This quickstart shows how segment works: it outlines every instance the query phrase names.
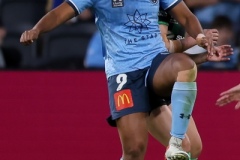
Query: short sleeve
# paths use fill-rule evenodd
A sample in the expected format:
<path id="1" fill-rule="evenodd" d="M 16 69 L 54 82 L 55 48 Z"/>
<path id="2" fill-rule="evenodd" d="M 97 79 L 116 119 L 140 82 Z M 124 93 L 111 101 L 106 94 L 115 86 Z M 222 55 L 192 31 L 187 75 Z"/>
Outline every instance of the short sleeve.
<path id="1" fill-rule="evenodd" d="M 170 10 L 176 6 L 176 5 L 182 1 L 183 0 L 160 0 L 160 4 L 159 2 L 161 8 L 162 8 L 166 11 Z"/>
<path id="2" fill-rule="evenodd" d="M 169 25 L 169 21 L 170 19 L 168 13 L 161 9 L 160 8 L 158 15 L 158 24 L 160 25 L 164 25 L 168 26 Z"/>
<path id="3" fill-rule="evenodd" d="M 66 1 L 74 10 L 76 15 L 77 15 L 79 14 L 87 8 L 89 8 L 93 6 L 93 0 L 68 0 Z"/>

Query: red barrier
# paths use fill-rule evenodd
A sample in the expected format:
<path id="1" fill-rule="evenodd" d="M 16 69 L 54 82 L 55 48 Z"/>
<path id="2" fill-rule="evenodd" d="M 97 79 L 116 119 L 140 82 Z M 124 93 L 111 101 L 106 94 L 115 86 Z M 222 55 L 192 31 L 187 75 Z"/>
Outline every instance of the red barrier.
<path id="1" fill-rule="evenodd" d="M 105 76 L 103 72 L 0 72 L 0 100 L 1 104 L 0 111 L 0 160 L 101 160 L 105 159 L 110 160 L 119 159 L 121 155 L 121 148 L 116 129 L 109 127 L 105 120 L 109 114 L 108 99 Z M 238 160 L 239 158 L 238 147 L 240 131 L 239 111 L 235 111 L 232 104 L 224 108 L 219 108 L 215 106 L 215 101 L 218 97 L 219 93 L 235 85 L 240 82 L 240 73 L 216 73 L 210 72 L 208 73 L 200 73 L 198 79 L 198 85 L 199 91 L 196 106 L 193 114 L 203 140 L 203 152 L 200 159 L 218 159 L 223 160 L 227 159 Z M 152 138 L 150 138 L 146 160 L 156 160 L 163 159 L 164 148 Z"/>

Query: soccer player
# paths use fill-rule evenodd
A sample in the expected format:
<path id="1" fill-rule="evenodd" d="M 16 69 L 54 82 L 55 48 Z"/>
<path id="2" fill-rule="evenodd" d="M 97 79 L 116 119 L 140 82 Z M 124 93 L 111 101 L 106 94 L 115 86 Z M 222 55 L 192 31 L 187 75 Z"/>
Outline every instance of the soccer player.
<path id="1" fill-rule="evenodd" d="M 91 8 L 95 13 L 96 19 L 96 23 L 100 31 L 106 49 L 105 64 L 106 76 L 107 76 L 111 115 L 116 122 L 123 150 L 123 160 L 144 160 L 148 137 L 148 133 L 147 118 L 152 106 L 161 106 L 164 102 L 163 98 L 171 97 L 172 109 L 172 120 L 171 137 L 166 155 L 168 159 L 186 160 L 190 158 L 182 148 L 182 140 L 186 132 L 195 101 L 197 89 L 195 80 L 197 73 L 196 63 L 188 56 L 182 53 L 174 54 L 169 54 L 162 39 L 158 26 L 157 14 L 160 6 L 170 12 L 182 26 L 184 26 L 189 35 L 197 40 L 198 45 L 206 48 L 211 56 L 217 53 L 211 36 L 205 36 L 198 20 L 189 10 L 181 0 L 69 0 L 53 10 L 47 13 L 33 28 L 24 32 L 20 39 L 21 43 L 28 45 L 38 38 L 40 34 L 51 30 L 73 17 L 77 15 L 87 8 Z"/>
<path id="2" fill-rule="evenodd" d="M 196 42 L 193 38 L 189 37 L 184 38 L 185 36 L 185 32 L 183 28 L 179 25 L 177 21 L 172 18 L 169 14 L 161 9 L 159 15 L 159 23 L 162 36 L 168 49 L 170 48 L 169 42 L 173 43 L 171 47 L 170 52 L 183 52 L 193 46 L 195 47 L 187 51 L 195 51 L 194 55 L 189 55 L 195 62 L 195 63 L 199 64 L 203 63 L 207 61 L 219 62 L 223 61 L 227 61 L 230 59 L 226 56 L 232 55 L 232 49 L 230 45 L 217 46 L 221 53 L 218 57 L 217 55 L 212 56 L 208 56 L 205 49 L 196 47 Z M 169 133 L 171 126 L 171 109 L 167 105 L 163 105 L 152 110 L 149 117 L 148 122 L 149 130 L 153 137 L 157 139 L 160 143 L 167 147 L 169 139 L 171 138 Z M 196 160 L 200 154 L 202 149 L 202 142 L 196 126 L 194 121 L 192 117 L 190 117 L 190 121 L 186 137 L 183 141 L 183 146 L 184 150 L 191 153 L 191 160 Z M 219 36 L 217 30 L 213 29 L 211 30 L 203 30 L 208 34 L 212 34 L 214 42 L 217 43 L 218 37 Z M 107 119 L 111 126 L 115 126 L 115 123 L 111 120 L 111 116 Z M 178 46 L 182 44 L 186 44 L 183 48 Z M 177 44 L 175 48 L 174 44 Z M 179 49 L 177 51 L 174 49 Z"/>
<path id="3" fill-rule="evenodd" d="M 220 96 L 221 97 L 217 100 L 216 104 L 219 106 L 223 106 L 232 102 L 236 101 L 237 103 L 235 107 L 235 109 L 239 109 L 240 107 L 240 84 L 237 85 L 230 89 L 221 93 Z"/>
<path id="4" fill-rule="evenodd" d="M 185 35 L 185 31 L 178 23 L 174 18 L 162 9 L 160 9 L 159 14 L 159 22 L 161 33 L 166 45 L 170 53 L 183 52 L 193 46 L 196 45 L 196 41 L 191 37 L 187 37 L 184 39 Z M 167 105 L 162 106 L 157 108 L 152 111 L 150 115 L 148 123 L 149 125 L 149 130 L 152 135 L 161 143 L 166 147 L 170 138 L 169 132 L 171 124 L 171 112 Z M 192 117 L 190 117 L 190 121 L 189 126 L 186 137 L 189 137 L 183 140 L 186 141 L 190 139 L 190 147 L 189 146 L 189 142 L 185 142 L 184 148 L 186 152 L 190 148 L 191 158 L 192 160 L 197 158 L 200 154 L 202 149 L 202 142 L 194 121 Z M 194 55 L 188 55 L 196 62 L 194 63 L 200 64 L 207 61 L 225 61 L 229 60 L 228 56 L 232 54 L 232 48 L 228 45 L 227 45 L 217 47 L 222 50 L 221 55 L 217 56 L 215 55 L 210 57 L 205 53 L 201 52 L 206 52 L 204 49 L 195 47 L 190 51 L 195 51 Z M 218 38 L 218 34 L 217 30 L 205 30 L 205 33 L 213 35 L 213 38 L 216 44 Z M 201 54 L 196 54 L 197 53 L 203 53 Z"/>

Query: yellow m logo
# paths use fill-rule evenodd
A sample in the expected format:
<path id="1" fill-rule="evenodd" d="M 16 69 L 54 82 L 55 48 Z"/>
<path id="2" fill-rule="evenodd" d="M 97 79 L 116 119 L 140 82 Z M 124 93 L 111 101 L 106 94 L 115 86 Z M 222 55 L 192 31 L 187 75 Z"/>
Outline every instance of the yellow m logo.
<path id="1" fill-rule="evenodd" d="M 120 106 L 120 102 L 123 106 L 125 103 L 125 98 L 128 105 L 130 103 L 129 96 L 128 98 L 127 94 L 124 93 L 123 95 L 119 95 L 118 98 L 118 104 L 117 102 L 118 106 L 117 104 L 118 108 Z"/>
<path id="2" fill-rule="evenodd" d="M 134 106 L 132 98 L 131 90 L 130 89 L 126 89 L 115 93 L 114 96 L 115 106 L 117 111 L 120 111 L 124 109 L 129 108 Z"/>

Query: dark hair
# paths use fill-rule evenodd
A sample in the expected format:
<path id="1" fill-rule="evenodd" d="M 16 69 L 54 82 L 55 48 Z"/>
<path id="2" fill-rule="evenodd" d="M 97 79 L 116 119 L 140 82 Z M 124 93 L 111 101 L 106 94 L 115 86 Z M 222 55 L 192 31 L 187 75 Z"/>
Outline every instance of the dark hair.
<path id="1" fill-rule="evenodd" d="M 215 17 L 213 21 L 211 26 L 213 27 L 211 28 L 222 29 L 220 28 L 225 28 L 232 29 L 233 27 L 233 23 L 227 16 L 221 15 L 216 17 Z"/>

